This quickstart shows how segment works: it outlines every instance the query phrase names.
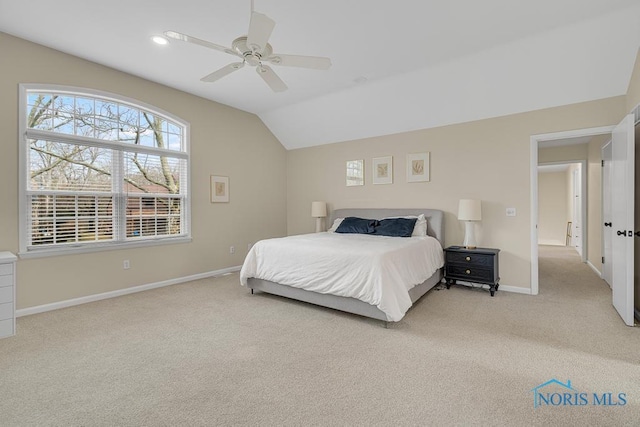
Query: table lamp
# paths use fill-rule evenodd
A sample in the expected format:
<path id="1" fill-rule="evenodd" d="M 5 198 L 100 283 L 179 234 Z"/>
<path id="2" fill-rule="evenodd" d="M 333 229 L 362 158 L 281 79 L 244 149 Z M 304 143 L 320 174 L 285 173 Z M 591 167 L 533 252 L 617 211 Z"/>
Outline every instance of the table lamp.
<path id="1" fill-rule="evenodd" d="M 475 227 L 475 221 L 481 221 L 481 200 L 465 199 L 461 199 L 459 202 L 458 219 L 465 222 L 465 236 L 463 246 L 468 249 L 472 249 L 476 248 Z"/>
<path id="2" fill-rule="evenodd" d="M 314 201 L 312 203 L 311 216 L 316 218 L 316 233 L 321 232 L 322 230 L 322 219 L 326 217 L 327 215 L 326 203 L 321 201 Z"/>

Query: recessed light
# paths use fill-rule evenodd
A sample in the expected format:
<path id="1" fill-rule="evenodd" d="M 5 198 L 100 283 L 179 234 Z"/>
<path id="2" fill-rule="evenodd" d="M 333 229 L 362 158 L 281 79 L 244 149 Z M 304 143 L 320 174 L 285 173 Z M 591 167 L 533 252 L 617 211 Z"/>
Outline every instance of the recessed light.
<path id="1" fill-rule="evenodd" d="M 159 36 L 152 36 L 151 38 L 153 42 L 160 45 L 164 45 L 168 44 L 168 40 L 166 38 Z"/>

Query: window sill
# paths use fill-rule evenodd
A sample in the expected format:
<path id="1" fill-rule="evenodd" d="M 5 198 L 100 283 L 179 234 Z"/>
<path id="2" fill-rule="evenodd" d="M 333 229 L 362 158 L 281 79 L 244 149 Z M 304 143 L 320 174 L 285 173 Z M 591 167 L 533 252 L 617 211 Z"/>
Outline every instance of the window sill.
<path id="1" fill-rule="evenodd" d="M 81 246 L 60 248 L 41 249 L 30 251 L 22 251 L 17 255 L 22 259 L 27 259 L 48 257 L 81 254 L 100 252 L 112 250 L 120 250 L 145 247 L 189 243 L 193 240 L 189 235 L 185 237 L 139 241 L 111 244 L 105 244 L 85 247 Z"/>

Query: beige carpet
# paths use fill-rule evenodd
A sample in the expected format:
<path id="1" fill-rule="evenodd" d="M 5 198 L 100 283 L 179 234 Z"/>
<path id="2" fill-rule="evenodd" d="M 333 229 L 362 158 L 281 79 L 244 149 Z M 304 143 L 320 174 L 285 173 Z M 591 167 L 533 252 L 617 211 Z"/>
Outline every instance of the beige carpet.
<path id="1" fill-rule="evenodd" d="M 376 321 L 266 295 L 250 295 L 234 275 L 188 283 L 18 319 L 18 336 L 0 341 L 0 426 L 46 425 L 439 425 L 637 425 L 640 418 L 640 329 L 625 327 L 612 307 L 610 288 L 566 248 L 542 247 L 539 297 L 500 292 L 492 299 L 487 291 L 459 286 L 430 292 L 411 309 L 403 321 L 388 330 Z M 552 378 L 567 381 L 579 392 L 626 392 L 626 406 L 545 406 L 534 409 L 532 388 Z"/>

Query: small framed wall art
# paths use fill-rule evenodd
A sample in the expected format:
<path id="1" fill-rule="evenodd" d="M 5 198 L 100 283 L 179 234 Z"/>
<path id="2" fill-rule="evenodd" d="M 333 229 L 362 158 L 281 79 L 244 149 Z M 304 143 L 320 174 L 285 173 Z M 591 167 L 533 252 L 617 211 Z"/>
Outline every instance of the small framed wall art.
<path id="1" fill-rule="evenodd" d="M 430 181 L 430 169 L 429 165 L 430 155 L 429 151 L 424 153 L 407 154 L 407 182 L 426 182 Z"/>
<path id="2" fill-rule="evenodd" d="M 211 175 L 210 178 L 211 203 L 225 202 L 229 202 L 229 177 L 221 176 L 217 176 Z"/>
<path id="3" fill-rule="evenodd" d="M 393 160 L 392 156 L 373 158 L 373 184 L 393 184 Z"/>
<path id="4" fill-rule="evenodd" d="M 361 160 L 351 160 L 346 162 L 346 186 L 360 186 L 364 185 L 364 160 L 360 159 Z"/>

